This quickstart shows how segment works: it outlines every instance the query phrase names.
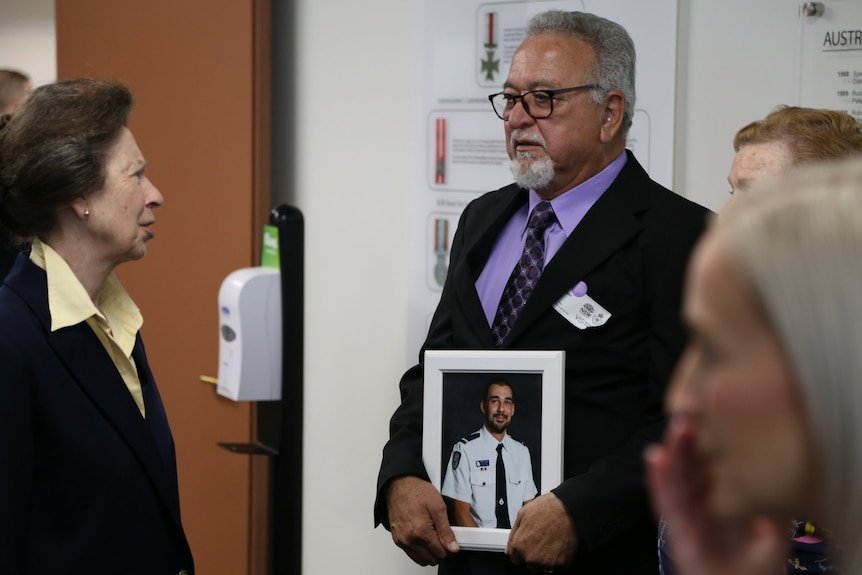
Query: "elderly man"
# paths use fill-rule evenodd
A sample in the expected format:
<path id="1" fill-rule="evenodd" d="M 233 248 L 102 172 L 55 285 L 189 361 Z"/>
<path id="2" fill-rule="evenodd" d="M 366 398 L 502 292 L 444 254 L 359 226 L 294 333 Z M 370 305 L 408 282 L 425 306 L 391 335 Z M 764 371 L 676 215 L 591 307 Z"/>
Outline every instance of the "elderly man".
<path id="1" fill-rule="evenodd" d="M 423 349 L 541 349 L 566 351 L 565 385 L 564 482 L 520 509 L 510 534 L 506 553 L 460 551 L 450 528 L 443 499 L 430 483 L 421 459 L 423 367 L 421 363 L 404 374 L 400 385 L 402 402 L 392 418 L 379 476 L 375 520 L 390 529 L 394 541 L 418 564 L 440 564 L 440 573 L 519 573 L 534 570 L 598 574 L 657 573 L 654 529 L 643 480 L 642 448 L 660 439 L 665 423 L 661 404 L 672 369 L 686 340 L 680 314 L 683 273 L 691 250 L 703 229 L 708 211 L 654 183 L 625 146 L 634 108 L 635 50 L 629 34 L 618 24 L 588 13 L 552 11 L 531 18 L 524 41 L 514 54 L 503 91 L 490 97 L 494 112 L 502 119 L 515 183 L 478 198 L 464 209 L 452 247 L 449 274 Z"/>

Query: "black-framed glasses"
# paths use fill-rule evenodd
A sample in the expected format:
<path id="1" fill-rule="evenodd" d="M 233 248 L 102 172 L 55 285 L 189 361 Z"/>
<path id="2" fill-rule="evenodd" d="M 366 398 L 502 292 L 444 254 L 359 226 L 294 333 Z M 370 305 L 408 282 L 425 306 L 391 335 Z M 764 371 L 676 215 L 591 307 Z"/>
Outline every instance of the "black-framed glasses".
<path id="1" fill-rule="evenodd" d="M 526 113 L 534 119 L 541 119 L 549 117 L 552 113 L 554 100 L 557 95 L 564 93 L 602 88 L 597 84 L 591 84 L 551 90 L 533 90 L 520 94 L 501 92 L 487 96 L 497 116 L 504 121 L 508 121 L 515 104 L 520 100 Z"/>

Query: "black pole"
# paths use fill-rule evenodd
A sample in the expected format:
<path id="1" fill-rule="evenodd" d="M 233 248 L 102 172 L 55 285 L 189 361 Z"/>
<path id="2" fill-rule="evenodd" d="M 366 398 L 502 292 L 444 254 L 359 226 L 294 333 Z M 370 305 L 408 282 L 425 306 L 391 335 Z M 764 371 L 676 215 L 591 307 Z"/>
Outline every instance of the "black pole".
<path id="1" fill-rule="evenodd" d="M 303 464 L 303 375 L 304 307 L 304 224 L 302 214 L 297 208 L 282 205 L 272 210 L 271 223 L 278 227 L 281 277 L 283 337 L 282 378 L 282 399 L 275 408 L 280 410 L 278 453 L 273 456 L 271 565 L 273 575 L 300 575 L 302 563 L 302 486 Z M 268 409 L 262 402 L 259 406 L 258 421 L 263 425 L 267 424 L 259 408 Z"/>

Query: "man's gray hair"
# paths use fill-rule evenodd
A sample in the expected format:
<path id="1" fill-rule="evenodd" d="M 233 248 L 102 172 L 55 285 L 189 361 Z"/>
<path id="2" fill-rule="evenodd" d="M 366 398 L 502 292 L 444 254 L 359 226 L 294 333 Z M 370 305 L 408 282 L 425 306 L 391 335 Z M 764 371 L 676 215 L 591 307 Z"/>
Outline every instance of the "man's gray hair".
<path id="1" fill-rule="evenodd" d="M 857 544 L 862 538 L 862 359 L 862 157 L 849 160 L 792 168 L 776 179 L 760 183 L 721 213 L 717 224 L 734 260 L 739 264 L 751 280 L 767 318 L 780 341 L 796 376 L 808 419 L 799 423 L 812 429 L 814 449 L 820 459 L 813 463 L 822 477 L 822 494 L 811 494 L 812 501 L 823 500 L 826 526 L 837 538 L 842 551 L 843 573 L 861 572 L 862 550 Z"/>
<path id="2" fill-rule="evenodd" d="M 592 47 L 596 54 L 598 69 L 587 72 L 584 82 L 588 84 L 598 84 L 602 88 L 590 92 L 593 100 L 598 104 L 602 104 L 608 91 L 615 90 L 621 91 L 625 98 L 625 108 L 622 126 L 624 135 L 627 133 L 632 123 L 636 94 L 635 89 L 635 73 L 636 55 L 633 41 L 625 29 L 617 23 L 590 13 L 553 10 L 537 14 L 529 20 L 526 34 L 528 38 L 542 33 L 556 33 L 570 35 L 582 40 Z"/>

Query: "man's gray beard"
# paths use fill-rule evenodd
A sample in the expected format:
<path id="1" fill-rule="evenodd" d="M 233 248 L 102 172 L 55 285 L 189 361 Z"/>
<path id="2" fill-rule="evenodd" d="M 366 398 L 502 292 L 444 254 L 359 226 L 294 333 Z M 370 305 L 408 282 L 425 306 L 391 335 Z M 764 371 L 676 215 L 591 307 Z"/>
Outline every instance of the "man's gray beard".
<path id="1" fill-rule="evenodd" d="M 516 154 L 516 157 L 510 160 L 510 169 L 516 184 L 525 189 L 541 190 L 549 185 L 554 176 L 554 168 L 552 160 L 546 156 L 539 160 L 529 160 L 529 154 Z"/>

